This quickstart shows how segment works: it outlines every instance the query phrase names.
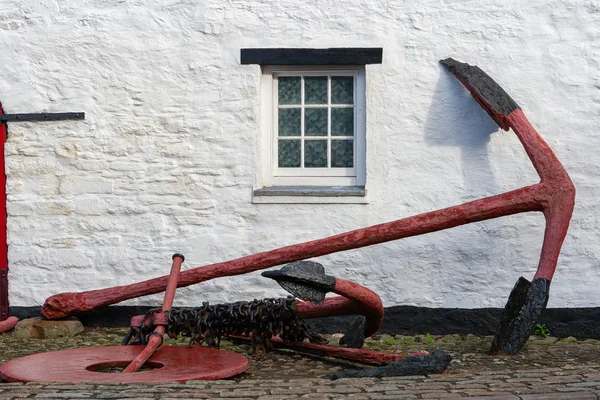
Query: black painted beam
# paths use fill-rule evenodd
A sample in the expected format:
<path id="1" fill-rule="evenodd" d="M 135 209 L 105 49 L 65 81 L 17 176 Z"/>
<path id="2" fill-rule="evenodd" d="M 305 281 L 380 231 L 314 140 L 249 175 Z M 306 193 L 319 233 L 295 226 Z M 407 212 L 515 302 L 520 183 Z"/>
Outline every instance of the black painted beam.
<path id="1" fill-rule="evenodd" d="M 2 269 L 0 272 L 0 321 L 4 320 L 8 318 L 8 288 L 7 269 Z"/>
<path id="2" fill-rule="evenodd" d="M 385 318 L 378 333 L 409 335 L 429 333 L 433 335 L 459 334 L 494 335 L 503 313 L 503 308 L 460 309 L 415 307 L 411 306 L 394 306 L 385 308 Z M 600 338 L 600 306 L 589 308 L 551 308 L 544 310 L 538 323 L 547 325 L 550 331 L 550 335 L 555 337 Z M 142 315 L 157 306 L 118 306 L 114 305 L 90 312 L 83 313 L 76 315 L 86 327 L 128 327 L 132 316 Z M 306 320 L 312 331 L 323 333 L 335 333 L 346 330 L 355 317 L 351 316 L 336 316 L 338 317 L 318 318 Z M 10 306 L 9 314 L 22 319 L 40 316 L 41 306 L 26 307 L 20 306 Z"/>
<path id="3" fill-rule="evenodd" d="M 330 48 L 326 49 L 304 48 L 248 48 L 246 49 L 241 49 L 241 64 L 278 65 L 355 65 L 378 64 L 382 64 L 382 48 Z"/>
<path id="4" fill-rule="evenodd" d="M 39 121 L 47 121 L 70 120 L 72 119 L 79 120 L 85 119 L 85 112 L 67 112 L 65 113 L 29 113 L 7 114 L 0 114 L 0 121 L 9 122 Z"/>

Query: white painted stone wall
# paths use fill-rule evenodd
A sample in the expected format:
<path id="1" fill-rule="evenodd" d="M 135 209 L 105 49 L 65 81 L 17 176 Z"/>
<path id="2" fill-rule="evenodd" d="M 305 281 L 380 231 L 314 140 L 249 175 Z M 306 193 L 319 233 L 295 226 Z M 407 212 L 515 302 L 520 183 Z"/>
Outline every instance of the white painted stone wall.
<path id="1" fill-rule="evenodd" d="M 175 250 L 188 256 L 184 268 L 212 263 L 445 207 L 535 183 L 537 177 L 515 135 L 500 131 L 453 77 L 439 67 L 438 60 L 449 56 L 482 67 L 512 95 L 563 162 L 577 188 L 577 205 L 552 288 L 549 307 L 600 306 L 600 199 L 600 3 L 596 0 L 502 1 L 354 1 L 158 0 L 150 2 L 114 0 L 17 0 L 0 2 L 0 99 L 6 112 L 86 111 L 86 121 L 10 124 L 6 146 L 11 306 L 38 306 L 51 294 L 121 285 L 166 274 Z M 240 47 L 384 47 L 383 64 L 367 66 L 367 173 L 368 205 L 252 205 L 251 194 L 259 179 L 259 67 L 239 65 Z M 545 228 L 542 215 L 533 212 L 320 258 L 331 274 L 365 284 L 382 296 L 385 306 L 408 305 L 435 307 L 502 307 L 518 276 L 533 277 Z M 275 283 L 261 278 L 258 272 L 239 277 L 219 279 L 177 291 L 176 305 L 189 305 L 284 295 Z M 158 304 L 162 296 L 154 295 L 124 304 Z"/>

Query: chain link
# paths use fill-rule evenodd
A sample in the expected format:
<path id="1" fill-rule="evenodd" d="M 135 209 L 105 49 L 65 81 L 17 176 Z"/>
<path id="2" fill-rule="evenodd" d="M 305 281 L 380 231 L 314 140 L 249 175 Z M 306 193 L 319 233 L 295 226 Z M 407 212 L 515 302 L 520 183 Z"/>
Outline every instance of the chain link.
<path id="1" fill-rule="evenodd" d="M 235 336 L 252 336 L 252 345 L 255 353 L 259 354 L 270 351 L 273 347 L 271 337 L 278 336 L 285 342 L 301 342 L 307 339 L 311 342 L 327 343 L 323 337 L 310 331 L 308 325 L 297 317 L 293 308 L 295 300 L 291 295 L 286 298 L 269 298 L 258 300 L 212 305 L 205 301 L 201 307 L 191 308 L 173 308 L 168 313 L 168 325 L 165 330 L 171 339 L 179 336 L 190 337 L 189 347 L 197 347 L 203 345 L 219 348 L 222 337 Z M 149 336 L 154 329 L 153 322 L 155 313 L 163 312 L 159 309 L 153 309 L 146 314 L 144 321 L 151 321 L 138 328 L 133 328 L 122 342 L 127 345 L 133 336 L 133 344 L 146 344 Z"/>

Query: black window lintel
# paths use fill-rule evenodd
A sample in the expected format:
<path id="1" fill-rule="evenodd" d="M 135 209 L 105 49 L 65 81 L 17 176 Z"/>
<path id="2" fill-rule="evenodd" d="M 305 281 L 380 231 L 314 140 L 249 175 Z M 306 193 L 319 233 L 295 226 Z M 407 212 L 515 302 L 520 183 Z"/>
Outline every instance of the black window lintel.
<path id="1" fill-rule="evenodd" d="M 382 48 L 329 48 L 325 49 L 307 48 L 247 48 L 241 50 L 241 64 L 278 65 L 355 65 L 378 64 L 382 64 Z"/>

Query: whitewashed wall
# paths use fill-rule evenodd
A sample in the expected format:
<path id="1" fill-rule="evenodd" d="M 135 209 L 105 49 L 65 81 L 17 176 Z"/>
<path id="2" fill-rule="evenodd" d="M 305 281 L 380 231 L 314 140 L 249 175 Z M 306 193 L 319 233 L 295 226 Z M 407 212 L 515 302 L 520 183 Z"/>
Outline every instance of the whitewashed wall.
<path id="1" fill-rule="evenodd" d="M 449 56 L 482 67 L 513 96 L 561 159 L 577 187 L 577 205 L 552 288 L 550 307 L 600 306 L 600 216 L 600 167 L 600 3 L 595 0 L 508 1 L 476 0 L 458 2 L 422 1 L 345 1 L 159 0 L 150 2 L 107 0 L 7 0 L 0 2 L 0 99 L 6 112 L 86 111 L 86 121 L 10 124 L 6 146 L 11 306 L 38 306 L 51 294 L 121 285 L 168 273 L 172 252 L 186 254 L 186 269 L 437 209 L 535 183 L 538 178 L 513 133 L 501 132 L 454 78 L 440 68 L 438 60 Z M 383 64 L 367 66 L 367 173 L 368 205 L 252 205 L 251 194 L 258 182 L 259 148 L 259 67 L 239 65 L 240 47 L 384 47 Z M 386 306 L 411 305 L 434 307 L 502 307 L 518 276 L 533 276 L 540 251 L 544 222 L 542 216 L 533 212 L 320 258 L 331 274 L 363 283 L 380 294 Z M 202 301 L 221 302 L 284 294 L 274 283 L 255 274 L 219 279 L 177 291 L 176 304 L 193 305 Z M 158 304 L 158 294 L 125 304 Z"/>

